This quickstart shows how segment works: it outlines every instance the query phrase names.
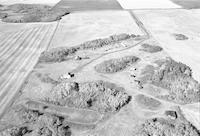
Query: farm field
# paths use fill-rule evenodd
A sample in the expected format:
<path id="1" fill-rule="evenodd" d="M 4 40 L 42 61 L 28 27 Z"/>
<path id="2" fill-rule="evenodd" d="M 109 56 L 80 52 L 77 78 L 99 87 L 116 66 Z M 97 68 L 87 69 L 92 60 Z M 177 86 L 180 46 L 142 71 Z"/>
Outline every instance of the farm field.
<path id="1" fill-rule="evenodd" d="M 38 58 L 40 55 L 40 53 L 46 49 L 48 45 L 52 35 L 56 27 L 56 23 L 51 23 L 53 24 L 43 24 L 12 32 L 7 32 L 5 33 L 6 37 L 5 38 L 3 34 L 2 36 L 3 40 L 2 38 L 0 45 L 0 56 L 1 60 L 0 64 L 1 66 L 0 71 L 1 71 L 0 75 L 1 77 L 0 81 L 1 95 L 0 94 L 1 100 L 0 104 L 1 106 L 1 115 L 7 107 L 11 99 L 13 99 L 16 94 L 19 90 L 25 79 L 37 62 Z"/>
<path id="2" fill-rule="evenodd" d="M 65 46 L 69 47 L 78 45 L 78 44 L 95 39 L 108 37 L 108 36 L 116 34 L 125 33 L 131 34 L 132 33 L 136 35 L 140 35 L 144 34 L 142 32 L 133 19 L 129 13 L 130 12 L 124 11 L 114 11 L 116 12 L 110 11 L 87 11 L 85 12 L 80 12 L 72 13 L 64 17 L 63 18 L 60 22 L 54 38 L 53 39 L 50 48 Z"/>
<path id="3" fill-rule="evenodd" d="M 46 0 L 42 1 L 26 0 L 0 0 L 0 14 L 2 18 L 8 17 L 3 11 L 9 12 L 11 18 L 15 16 L 20 19 L 11 23 L 0 22 L 0 136 L 162 136 L 200 136 L 200 72 L 199 37 L 200 10 L 196 9 L 186 10 L 185 3 L 181 3 L 176 0 L 150 0 L 125 0 L 75 0 Z M 40 5 L 15 5 L 12 12 L 5 10 L 3 4 L 13 4 L 18 2 L 29 4 L 45 4 L 50 6 Z M 31 23 L 24 23 L 20 15 L 26 15 Z M 63 17 L 56 14 L 59 10 L 64 11 Z M 41 23 L 48 18 L 53 22 Z M 47 10 L 50 12 L 42 12 Z"/>
<path id="4" fill-rule="evenodd" d="M 145 9 L 143 10 L 150 9 L 168 9 L 181 8 L 181 6 L 175 3 L 172 2 L 174 1 L 178 1 L 176 0 L 161 0 L 163 1 L 157 0 L 150 0 L 152 1 L 148 0 L 117 0 L 123 8 L 124 9 L 138 9 L 140 10 Z"/>

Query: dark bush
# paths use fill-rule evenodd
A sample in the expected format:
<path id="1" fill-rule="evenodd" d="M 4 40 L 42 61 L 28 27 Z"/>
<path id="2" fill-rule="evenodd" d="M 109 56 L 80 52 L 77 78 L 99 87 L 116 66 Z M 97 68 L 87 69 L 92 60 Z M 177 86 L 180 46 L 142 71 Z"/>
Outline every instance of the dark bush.
<path id="1" fill-rule="evenodd" d="M 85 109 L 90 109 L 95 110 L 101 112 L 114 112 L 119 110 L 131 100 L 131 96 L 128 95 L 122 87 L 119 87 L 112 83 L 100 81 L 99 81 L 94 82 L 78 83 L 63 82 L 52 88 L 51 93 L 46 99 L 48 102 L 64 106 L 66 105 L 72 107 L 80 108 Z"/>
<path id="2" fill-rule="evenodd" d="M 190 103 L 195 102 L 199 102 L 200 100 L 200 85 L 192 76 L 192 70 L 188 66 L 184 64 L 179 62 L 179 63 L 175 61 L 170 59 L 171 60 L 166 60 L 166 61 L 162 63 L 161 62 L 159 67 L 154 67 L 154 71 L 149 71 L 143 72 L 143 76 L 141 79 L 143 84 L 148 82 L 159 87 L 165 88 L 165 89 L 169 90 L 169 95 L 161 96 L 160 97 L 168 100 L 176 102 L 182 104 Z"/>
<path id="3" fill-rule="evenodd" d="M 115 43 L 121 41 L 126 40 L 131 38 L 135 38 L 136 36 L 132 34 L 131 35 L 123 33 L 122 34 L 116 35 L 112 35 L 108 38 L 98 39 L 90 41 L 88 41 L 80 45 L 80 48 L 83 49 L 93 49 L 100 48 L 109 44 Z"/>
<path id="4" fill-rule="evenodd" d="M 31 132 L 30 129 L 29 131 L 27 127 L 13 127 L 15 128 L 11 128 L 10 135 L 13 136 L 24 136 L 26 134 Z"/>
<path id="5" fill-rule="evenodd" d="M 111 73 L 118 72 L 125 69 L 126 68 L 130 65 L 138 61 L 139 59 L 138 57 L 132 56 L 126 56 L 121 58 L 115 59 L 111 59 L 103 62 L 95 66 L 95 70 L 98 72 L 103 73 Z"/>
<path id="6" fill-rule="evenodd" d="M 200 134 L 198 130 L 191 124 L 187 121 L 183 121 L 179 120 L 172 121 L 161 118 L 156 118 L 148 120 L 140 126 L 140 129 L 135 136 L 199 136 Z"/>
<path id="7" fill-rule="evenodd" d="M 142 49 L 139 50 L 147 52 L 151 53 L 154 53 L 159 52 L 163 50 L 163 48 L 159 46 L 157 46 L 146 44 L 142 44 L 141 47 L 142 45 Z"/>
<path id="8" fill-rule="evenodd" d="M 78 48 L 72 48 L 74 47 L 70 48 L 66 48 L 62 47 L 63 48 L 58 48 L 52 49 L 48 51 L 45 51 L 40 55 L 39 62 L 59 62 L 64 61 L 71 55 L 75 53 L 76 53 L 77 49 Z"/>
<path id="9" fill-rule="evenodd" d="M 101 47 L 114 43 L 124 40 L 126 40 L 130 38 L 134 38 L 136 36 L 132 34 L 131 35 L 127 34 L 120 34 L 118 35 L 113 35 L 108 38 L 92 40 L 93 41 L 88 41 L 84 43 L 74 47 L 69 48 L 65 47 L 61 47 L 52 49 L 48 51 L 44 51 L 41 55 L 39 59 L 39 62 L 59 62 L 64 61 L 71 55 L 75 54 L 78 50 L 93 49 L 101 48 Z"/>
<path id="10" fill-rule="evenodd" d="M 176 40 L 187 40 L 190 39 L 186 36 L 182 34 L 173 34 L 173 36 L 174 36 Z"/>

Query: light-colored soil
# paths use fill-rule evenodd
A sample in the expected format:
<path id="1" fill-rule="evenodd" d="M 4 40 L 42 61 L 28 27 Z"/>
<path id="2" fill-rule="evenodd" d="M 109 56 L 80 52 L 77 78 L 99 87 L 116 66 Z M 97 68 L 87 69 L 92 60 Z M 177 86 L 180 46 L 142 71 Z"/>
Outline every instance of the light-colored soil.
<path id="1" fill-rule="evenodd" d="M 186 119 L 188 120 L 196 127 L 200 130 L 200 104 L 198 103 L 194 103 L 196 104 L 190 104 L 186 105 L 181 108 L 182 110 L 182 112 Z"/>
<path id="2" fill-rule="evenodd" d="M 127 1 L 123 0 L 117 0 L 121 5 L 124 9 L 160 9 L 164 8 L 162 9 L 166 8 L 171 9 L 176 8 L 180 8 L 181 6 L 176 4 L 169 0 L 161 0 L 163 1 L 157 0 L 150 0 L 152 1 L 148 0 L 125 0 Z"/>

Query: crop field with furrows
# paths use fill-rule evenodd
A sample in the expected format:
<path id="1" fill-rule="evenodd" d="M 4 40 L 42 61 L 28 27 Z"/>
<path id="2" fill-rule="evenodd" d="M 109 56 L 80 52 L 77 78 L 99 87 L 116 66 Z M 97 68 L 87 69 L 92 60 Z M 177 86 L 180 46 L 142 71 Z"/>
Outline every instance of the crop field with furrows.
<path id="1" fill-rule="evenodd" d="M 8 33 L 4 35 L 1 35 L 0 40 L 0 77 L 0 106 L 2 110 L 1 111 L 0 116 L 3 112 L 3 109 L 5 109 L 10 100 L 14 97 L 16 93 L 20 88 L 20 87 L 29 73 L 37 62 L 38 58 L 40 55 L 40 53 L 46 49 L 48 45 L 56 26 L 55 24 L 49 24 L 45 25 L 38 25 L 38 27 L 36 27 L 28 29 L 21 30 L 17 32 L 12 33 Z"/>

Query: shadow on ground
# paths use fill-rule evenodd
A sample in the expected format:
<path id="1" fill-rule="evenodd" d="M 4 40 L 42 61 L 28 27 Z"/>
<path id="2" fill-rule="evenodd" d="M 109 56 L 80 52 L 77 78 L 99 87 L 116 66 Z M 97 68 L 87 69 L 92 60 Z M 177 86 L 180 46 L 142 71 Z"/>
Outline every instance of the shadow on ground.
<path id="1" fill-rule="evenodd" d="M 118 9 L 122 9 L 121 5 L 116 1 L 118 0 L 62 0 L 54 7 L 57 8 L 66 8 L 70 11 L 77 11 L 94 10 L 106 10 L 113 9 L 111 10 L 115 9 L 117 10 Z"/>

